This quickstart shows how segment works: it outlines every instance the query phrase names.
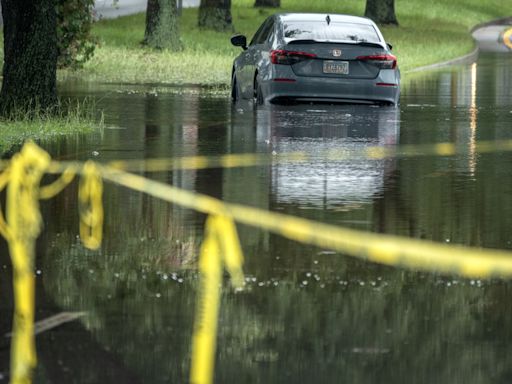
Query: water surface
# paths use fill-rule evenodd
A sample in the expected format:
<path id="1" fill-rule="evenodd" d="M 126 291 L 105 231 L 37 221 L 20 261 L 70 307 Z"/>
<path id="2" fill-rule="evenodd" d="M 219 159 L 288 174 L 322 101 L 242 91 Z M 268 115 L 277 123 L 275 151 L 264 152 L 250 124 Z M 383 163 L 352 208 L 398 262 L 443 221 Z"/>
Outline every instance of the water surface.
<path id="1" fill-rule="evenodd" d="M 283 153 L 301 151 L 310 154 L 308 161 L 300 163 L 277 162 L 261 167 L 144 173 L 148 177 L 222 199 L 356 229 L 479 247 L 510 249 L 512 220 L 512 153 L 477 154 L 474 146 L 479 140 L 511 139 L 512 99 L 511 56 L 489 54 L 473 65 L 418 75 L 404 84 L 400 107 L 305 105 L 253 107 L 250 103 L 233 106 L 225 96 L 211 96 L 200 89 L 168 92 L 148 87 L 67 85 L 62 92 L 73 97 L 93 96 L 106 111 L 107 129 L 101 134 L 64 140 L 47 148 L 56 159 L 94 159 L 98 161 L 238 153 Z M 254 228 L 238 226 L 245 255 L 246 290 L 235 294 L 230 288 L 223 289 L 215 377 L 216 383 L 455 383 L 510 382 L 512 373 L 509 367 L 511 327 L 510 283 L 506 281 L 472 280 L 397 269 L 359 261 L 333 251 L 302 245 Z M 45 231 L 38 246 L 39 317 L 62 310 L 87 311 L 87 317 L 38 336 L 38 383 L 180 383 L 188 380 L 194 307 L 198 286 L 197 257 L 205 216 L 107 183 L 104 198 L 106 213 L 105 240 L 100 252 L 85 251 L 78 241 L 76 184 L 58 198 L 44 204 Z M 327 162 L 324 155 L 333 149 L 355 153 L 368 146 L 387 146 L 455 142 L 466 153 L 451 157 L 423 156 L 372 161 L 360 159 Z M 0 272 L 1 281 L 8 272 Z"/>

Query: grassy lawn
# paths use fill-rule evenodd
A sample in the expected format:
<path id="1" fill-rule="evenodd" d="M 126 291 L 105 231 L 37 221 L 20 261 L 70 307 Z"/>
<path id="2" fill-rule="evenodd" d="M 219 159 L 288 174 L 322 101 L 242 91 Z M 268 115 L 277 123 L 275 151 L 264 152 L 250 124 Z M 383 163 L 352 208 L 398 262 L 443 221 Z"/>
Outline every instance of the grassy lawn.
<path id="1" fill-rule="evenodd" d="M 141 47 L 140 43 L 144 35 L 145 21 L 144 13 L 112 20 L 104 20 L 95 24 L 94 33 L 101 40 L 95 56 L 81 71 L 60 71 L 60 80 L 70 76 L 101 82 L 196 84 L 227 86 L 230 81 L 230 71 L 233 59 L 241 50 L 230 45 L 229 38 L 233 34 L 199 30 L 196 26 L 197 20 L 197 9 L 184 9 L 181 19 L 181 34 L 185 49 L 178 53 L 165 51 L 157 52 Z M 506 16 L 510 10 L 503 7 L 503 0 L 450 0 L 432 0 L 427 3 L 421 0 L 396 0 L 396 10 L 400 27 L 382 27 L 386 40 L 393 44 L 402 72 L 422 66 L 458 57 L 469 52 L 475 47 L 469 32 L 472 27 L 479 23 Z M 282 8 L 276 11 L 341 13 L 363 15 L 366 0 L 339 1 L 325 0 L 282 0 Z M 253 8 L 254 0 L 233 0 L 232 12 L 235 31 L 251 37 L 264 19 L 277 10 Z"/>
<path id="2" fill-rule="evenodd" d="M 95 132 L 99 131 L 104 128 L 103 115 L 96 110 L 94 105 L 88 105 L 88 101 L 81 104 L 76 104 L 72 106 L 62 106 L 58 113 L 46 116 L 40 115 L 36 117 L 32 117 L 20 115 L 8 120 L 0 119 L 0 154 L 4 154 L 22 144 L 25 140 L 30 139 L 42 144 L 46 141 L 65 135 L 80 134 Z"/>

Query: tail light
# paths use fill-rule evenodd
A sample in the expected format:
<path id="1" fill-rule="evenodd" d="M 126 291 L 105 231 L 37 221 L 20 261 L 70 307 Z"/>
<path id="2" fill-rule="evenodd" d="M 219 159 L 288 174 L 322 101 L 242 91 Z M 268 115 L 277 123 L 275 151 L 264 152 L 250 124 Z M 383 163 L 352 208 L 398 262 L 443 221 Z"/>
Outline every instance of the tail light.
<path id="1" fill-rule="evenodd" d="M 272 64 L 292 65 L 304 60 L 311 59 L 316 57 L 316 55 L 310 53 L 297 51 L 277 50 L 273 50 L 270 52 L 271 60 Z"/>
<path id="2" fill-rule="evenodd" d="M 362 61 L 369 63 L 378 67 L 381 69 L 395 69 L 397 65 L 397 60 L 395 56 L 390 54 L 381 54 L 383 55 L 378 55 L 360 56 L 356 59 Z"/>

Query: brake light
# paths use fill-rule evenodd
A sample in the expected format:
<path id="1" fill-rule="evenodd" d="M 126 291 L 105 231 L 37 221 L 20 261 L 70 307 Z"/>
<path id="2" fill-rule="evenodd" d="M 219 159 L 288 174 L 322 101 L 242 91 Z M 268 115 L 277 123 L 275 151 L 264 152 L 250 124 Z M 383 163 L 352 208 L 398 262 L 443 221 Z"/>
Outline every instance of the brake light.
<path id="1" fill-rule="evenodd" d="M 317 56 L 311 53 L 297 51 L 277 50 L 273 50 L 270 52 L 271 60 L 272 64 L 291 65 L 298 63 L 298 62 L 314 58 Z"/>
<path id="2" fill-rule="evenodd" d="M 388 54 L 381 54 L 383 55 L 378 55 L 360 56 L 356 59 L 362 61 L 369 63 L 378 67 L 381 69 L 395 69 L 397 65 L 397 59 L 394 55 Z"/>

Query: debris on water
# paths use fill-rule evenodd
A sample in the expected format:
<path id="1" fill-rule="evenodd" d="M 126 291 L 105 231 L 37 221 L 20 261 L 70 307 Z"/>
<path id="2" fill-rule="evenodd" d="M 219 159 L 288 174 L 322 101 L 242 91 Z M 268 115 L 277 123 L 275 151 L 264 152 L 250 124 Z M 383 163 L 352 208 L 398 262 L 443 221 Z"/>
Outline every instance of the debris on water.
<path id="1" fill-rule="evenodd" d="M 450 239 L 448 238 L 444 240 L 446 241 L 444 242 L 449 243 L 450 241 Z"/>
<path id="2" fill-rule="evenodd" d="M 161 294 L 160 293 L 156 293 L 155 297 L 156 296 L 158 298 L 162 297 L 161 296 Z"/>
<path id="3" fill-rule="evenodd" d="M 308 281 L 307 280 L 303 280 L 302 283 L 302 285 L 307 285 L 308 283 Z"/>
<path id="4" fill-rule="evenodd" d="M 38 269 L 37 271 L 36 269 L 36 275 L 41 275 L 42 273 L 42 271 Z"/>
<path id="5" fill-rule="evenodd" d="M 318 264 L 318 260 L 314 260 L 314 264 Z"/>
<path id="6" fill-rule="evenodd" d="M 311 277 L 312 273 L 311 275 L 311 272 L 307 272 L 306 275 L 307 277 Z"/>
<path id="7" fill-rule="evenodd" d="M 181 284 L 184 280 L 181 278 L 180 277 L 177 281 L 179 281 L 177 282 Z"/>
<path id="8" fill-rule="evenodd" d="M 272 151 L 272 155 L 275 156 L 277 155 L 277 152 L 276 151 Z"/>
<path id="9" fill-rule="evenodd" d="M 265 144 L 269 145 L 270 144 L 270 140 L 268 139 L 266 139 L 265 142 Z"/>
<path id="10" fill-rule="evenodd" d="M 92 151 L 92 155 L 96 157 L 97 156 L 99 156 L 99 152 L 97 151 Z"/>
<path id="11" fill-rule="evenodd" d="M 164 280 L 168 280 L 169 276 L 167 274 L 163 274 L 162 277 Z"/>
<path id="12" fill-rule="evenodd" d="M 390 352 L 390 349 L 386 348 L 370 347 L 354 347 L 356 348 L 352 348 L 351 352 L 353 353 L 362 354 L 386 354 Z"/>
<path id="13" fill-rule="evenodd" d="M 332 255 L 336 254 L 336 252 L 331 250 L 324 250 L 326 251 L 321 251 L 316 254 L 318 255 Z"/>
<path id="14" fill-rule="evenodd" d="M 347 114 L 346 112 L 345 117 L 352 117 L 352 115 L 348 113 Z"/>

